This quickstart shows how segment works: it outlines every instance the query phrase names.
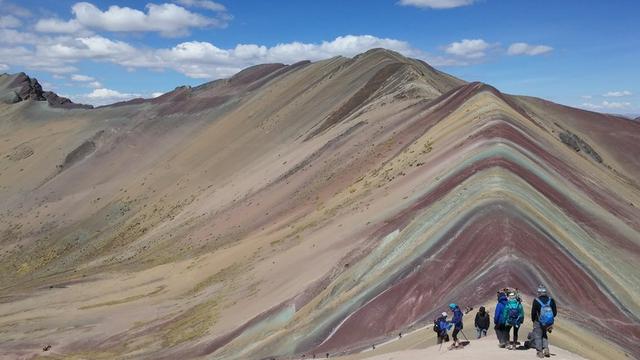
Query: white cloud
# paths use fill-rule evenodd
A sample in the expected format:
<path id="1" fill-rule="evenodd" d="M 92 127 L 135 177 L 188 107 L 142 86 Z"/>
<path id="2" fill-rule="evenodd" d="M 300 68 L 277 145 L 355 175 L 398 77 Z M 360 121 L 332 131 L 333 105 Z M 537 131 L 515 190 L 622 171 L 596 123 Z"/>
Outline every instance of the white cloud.
<path id="1" fill-rule="evenodd" d="M 592 99 L 592 96 L 590 95 L 582 95 L 581 98 L 587 100 Z"/>
<path id="2" fill-rule="evenodd" d="M 31 12 L 27 9 L 23 7 L 19 6 L 7 1 L 1 0 L 0 1 L 0 8 L 4 14 L 8 14 L 13 15 L 19 17 L 27 17 L 31 16 Z"/>
<path id="3" fill-rule="evenodd" d="M 73 81 L 83 83 L 85 84 L 85 86 L 97 89 L 102 88 L 103 86 L 100 82 L 95 80 L 95 78 L 90 76 L 79 74 L 74 74 L 69 78 Z"/>
<path id="4" fill-rule="evenodd" d="M 0 62 L 10 65 L 16 65 L 34 70 L 46 71 L 55 74 L 69 73 L 77 70 L 72 66 L 65 62 L 61 62 L 56 59 L 52 59 L 47 57 L 40 57 L 35 54 L 34 51 L 24 46 L 8 46 L 2 45 L 0 48 Z"/>
<path id="5" fill-rule="evenodd" d="M 126 42 L 120 41 L 114 41 L 97 35 L 88 37 L 80 37 L 61 42 L 36 46 L 36 53 L 43 57 L 65 60 L 94 59 L 104 59 L 117 60 L 122 57 L 135 54 L 137 50 Z"/>
<path id="6" fill-rule="evenodd" d="M 604 107 L 608 109 L 625 109 L 631 107 L 631 103 L 627 102 L 615 102 L 603 101 L 602 103 L 603 107 Z"/>
<path id="7" fill-rule="evenodd" d="M 178 3 L 184 6 L 191 7 L 197 7 L 213 11 L 222 12 L 226 11 L 226 7 L 219 3 L 213 1 L 205 0 L 177 0 L 177 4 Z"/>
<path id="8" fill-rule="evenodd" d="M 601 105 L 590 103 L 584 103 L 580 105 L 580 106 L 587 109 L 598 110 L 596 109 L 601 109 L 604 107 Z"/>
<path id="9" fill-rule="evenodd" d="M 445 52 L 449 54 L 458 56 L 469 59 L 477 59 L 485 57 L 486 55 L 485 51 L 489 49 L 492 46 L 483 39 L 464 39 L 458 42 L 454 42 L 450 44 L 445 47 Z"/>
<path id="10" fill-rule="evenodd" d="M 18 31 L 14 29 L 0 28 L 0 43 L 4 44 L 21 45 L 31 45 L 41 43 L 45 43 L 50 39 L 46 37 L 41 37 L 35 34 Z"/>
<path id="11" fill-rule="evenodd" d="M 84 29 L 82 25 L 76 20 L 72 20 L 66 21 L 58 19 L 52 18 L 47 19 L 42 19 L 37 22 L 35 26 L 36 31 L 40 32 L 49 33 L 77 33 Z"/>
<path id="12" fill-rule="evenodd" d="M 476 0 L 400 0 L 398 4 L 405 6 L 412 6 L 422 8 L 445 9 L 454 8 L 473 4 Z"/>
<path id="13" fill-rule="evenodd" d="M 250 44 L 240 44 L 230 49 L 222 49 L 208 42 L 202 42 L 194 41 L 181 43 L 170 49 L 162 49 L 155 52 L 155 57 L 176 70 L 188 76 L 196 78 L 212 78 L 231 75 L 243 68 L 251 65 L 272 62 L 292 63 L 303 60 L 320 60 L 340 55 L 351 57 L 370 49 L 381 47 L 400 52 L 408 56 L 423 58 L 429 57 L 424 52 L 412 47 L 406 42 L 393 39 L 379 38 L 368 35 L 357 36 L 349 35 L 338 37 L 331 41 L 324 41 L 320 43 L 305 43 L 297 42 L 278 44 L 272 47 Z"/>
<path id="14" fill-rule="evenodd" d="M 514 43 L 510 45 L 507 51 L 508 55 L 513 55 L 511 56 L 520 55 L 525 55 L 534 56 L 543 54 L 551 52 L 553 49 L 552 47 L 545 45 L 532 45 L 522 42 L 517 42 L 519 43 Z"/>
<path id="15" fill-rule="evenodd" d="M 600 110 L 604 109 L 611 110 L 622 110 L 631 108 L 632 104 L 629 102 L 610 102 L 606 100 L 599 104 L 589 103 L 584 103 L 580 106 L 587 109 L 596 110 Z"/>
<path id="16" fill-rule="evenodd" d="M 77 103 L 90 104 L 96 106 L 107 105 L 115 102 L 124 101 L 140 97 L 140 94 L 132 93 L 123 93 L 116 90 L 104 88 L 98 88 L 87 94 L 73 95 L 65 95 Z"/>
<path id="17" fill-rule="evenodd" d="M 0 28 L 16 28 L 21 26 L 22 25 L 22 21 L 16 17 L 12 15 L 2 15 L 4 16 L 0 16 Z"/>
<path id="18" fill-rule="evenodd" d="M 93 77 L 79 74 L 74 74 L 71 76 L 71 80 L 81 82 L 88 82 L 96 80 Z"/>
<path id="19" fill-rule="evenodd" d="M 605 97 L 622 97 L 634 95 L 631 92 L 627 90 L 622 90 L 624 91 L 610 91 L 602 95 Z"/>
<path id="20" fill-rule="evenodd" d="M 271 47 L 255 44 L 239 44 L 231 48 L 220 48 L 209 42 L 197 41 L 183 42 L 169 48 L 138 48 L 124 41 L 114 40 L 98 35 L 79 36 L 57 35 L 53 36 L 19 32 L 12 30 L 4 39 L 0 28 L 0 62 L 10 65 L 19 65 L 29 69 L 47 71 L 53 74 L 77 74 L 76 62 L 87 60 L 106 62 L 120 65 L 131 71 L 141 68 L 156 70 L 171 69 L 190 77 L 212 79 L 230 76 L 243 68 L 261 63 L 278 62 L 290 64 L 302 60 L 320 60 L 340 55 L 350 57 L 374 48 L 385 48 L 396 51 L 406 56 L 422 59 L 434 66 L 451 66 L 466 65 L 470 63 L 466 58 L 450 56 L 434 56 L 412 46 L 407 42 L 395 39 L 377 37 L 369 35 L 351 35 L 341 36 L 329 41 L 310 43 L 295 42 L 278 44 Z M 27 41 L 24 46 L 2 45 L 16 38 L 21 38 Z"/>
<path id="21" fill-rule="evenodd" d="M 152 98 L 155 98 L 160 96 L 166 93 L 162 92 L 153 92 L 151 95 Z"/>
<path id="22" fill-rule="evenodd" d="M 42 81 L 41 84 L 42 88 L 45 90 L 47 90 L 52 91 L 57 89 L 57 88 L 56 84 L 51 83 L 46 81 Z"/>
<path id="23" fill-rule="evenodd" d="M 1 63 L 0 64 L 0 71 L 5 71 L 9 69 L 9 66 L 5 64 Z"/>
<path id="24" fill-rule="evenodd" d="M 96 89 L 87 95 L 88 98 L 95 99 L 123 99 L 132 97 L 140 95 L 136 94 L 121 93 L 115 90 L 104 88 L 99 88 L 101 89 Z"/>
<path id="25" fill-rule="evenodd" d="M 216 17 L 207 17 L 190 11 L 180 6 L 170 3 L 156 4 L 150 3 L 146 5 L 146 12 L 132 8 L 113 5 L 104 11 L 89 2 L 80 2 L 72 5 L 72 12 L 75 17 L 67 22 L 57 19 L 42 19 L 38 21 L 35 27 L 37 31 L 55 33 L 77 33 L 84 29 L 91 29 L 115 32 L 159 32 L 161 35 L 171 37 L 187 35 L 190 28 L 225 27 L 230 19 L 226 14 Z"/>

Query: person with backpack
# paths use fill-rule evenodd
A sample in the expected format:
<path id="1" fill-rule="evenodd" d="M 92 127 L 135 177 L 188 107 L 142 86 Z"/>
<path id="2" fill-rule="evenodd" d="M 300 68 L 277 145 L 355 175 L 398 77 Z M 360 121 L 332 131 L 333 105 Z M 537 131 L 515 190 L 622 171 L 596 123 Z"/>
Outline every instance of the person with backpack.
<path id="1" fill-rule="evenodd" d="M 557 309 L 555 301 L 547 294 L 547 290 L 543 285 L 539 285 L 537 292 L 537 298 L 532 302 L 531 317 L 533 324 L 533 332 L 538 358 L 550 357 L 548 335 L 554 323 L 554 320 L 557 315 Z"/>
<path id="2" fill-rule="evenodd" d="M 451 325 L 447 320 L 447 313 L 443 312 L 440 317 L 434 320 L 434 324 L 433 329 L 435 333 L 436 331 L 437 337 L 437 344 L 441 344 L 449 341 L 448 331 Z"/>
<path id="3" fill-rule="evenodd" d="M 499 344 L 499 348 L 505 348 L 508 342 L 508 334 L 506 330 L 506 320 L 503 315 L 504 310 L 508 301 L 506 294 L 501 290 L 497 295 L 498 301 L 495 309 L 494 318 L 494 327 Z"/>
<path id="4" fill-rule="evenodd" d="M 450 303 L 449 307 L 453 314 L 451 322 L 454 328 L 452 334 L 453 343 L 449 349 L 457 349 L 460 345 L 457 336 L 459 332 L 463 329 L 463 324 L 462 320 L 463 316 L 463 312 L 456 303 Z"/>
<path id="5" fill-rule="evenodd" d="M 482 336 L 486 336 L 490 323 L 490 316 L 486 311 L 484 306 L 481 306 L 476 314 L 475 319 L 475 325 L 477 337 L 479 340 Z"/>
<path id="6" fill-rule="evenodd" d="M 503 311 L 503 319 L 505 319 L 505 329 L 506 333 L 507 349 L 512 350 L 516 349 L 518 341 L 518 332 L 520 327 L 524 320 L 524 310 L 522 304 L 519 302 L 515 292 L 509 292 L 508 299 Z M 513 328 L 513 341 L 509 342 L 510 332 Z"/>

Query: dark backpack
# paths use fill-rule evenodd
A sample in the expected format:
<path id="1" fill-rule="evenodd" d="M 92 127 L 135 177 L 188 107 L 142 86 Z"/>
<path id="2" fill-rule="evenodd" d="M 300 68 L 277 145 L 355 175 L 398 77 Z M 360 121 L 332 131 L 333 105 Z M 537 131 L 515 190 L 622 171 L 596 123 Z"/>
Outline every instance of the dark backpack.
<path id="1" fill-rule="evenodd" d="M 515 301 L 510 301 L 506 306 L 507 308 L 507 312 L 506 310 L 507 315 L 505 320 L 508 325 L 513 325 L 511 326 L 519 325 L 520 321 L 520 313 L 519 304 Z"/>
<path id="2" fill-rule="evenodd" d="M 434 320 L 433 329 L 433 331 L 439 334 L 440 330 L 440 326 L 439 325 L 438 320 Z"/>
<path id="3" fill-rule="evenodd" d="M 509 306 L 508 310 L 507 311 L 507 324 L 512 325 L 518 325 L 520 322 L 520 309 L 518 309 L 518 307 Z"/>

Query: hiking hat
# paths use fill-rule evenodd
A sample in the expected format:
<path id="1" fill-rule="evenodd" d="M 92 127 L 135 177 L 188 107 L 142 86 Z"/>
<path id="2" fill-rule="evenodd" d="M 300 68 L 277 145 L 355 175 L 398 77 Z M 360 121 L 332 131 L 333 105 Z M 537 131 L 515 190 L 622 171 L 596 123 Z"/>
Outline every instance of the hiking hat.
<path id="1" fill-rule="evenodd" d="M 449 307 L 452 311 L 453 310 L 457 307 L 458 307 L 455 303 L 451 303 L 450 305 L 449 303 Z"/>
<path id="2" fill-rule="evenodd" d="M 444 317 L 447 317 L 448 316 L 446 312 L 442 312 L 442 314 L 440 314 Z"/>
<path id="3" fill-rule="evenodd" d="M 541 284 L 541 285 L 538 286 L 537 291 L 538 295 L 545 295 L 547 294 L 547 290 L 545 286 Z"/>

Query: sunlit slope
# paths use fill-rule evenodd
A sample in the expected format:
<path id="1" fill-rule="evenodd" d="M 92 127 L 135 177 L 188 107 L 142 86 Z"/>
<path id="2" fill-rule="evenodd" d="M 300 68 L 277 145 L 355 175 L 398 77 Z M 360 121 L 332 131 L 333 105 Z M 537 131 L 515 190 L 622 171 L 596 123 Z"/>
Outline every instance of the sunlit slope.
<path id="1" fill-rule="evenodd" d="M 289 65 L 270 64 L 249 68 L 231 78 L 192 88 L 181 88 L 152 100 L 138 100 L 96 109 L 54 109 L 39 101 L 0 105 L 1 271 L 0 340 L 8 345 L 0 351 L 10 355 L 40 353 L 40 343 L 50 343 L 54 354 L 100 358 L 256 358 L 355 351 L 431 319 L 446 303 L 480 304 L 492 299 L 500 286 L 520 287 L 528 295 L 542 281 L 558 301 L 567 332 L 597 334 L 604 347 L 614 347 L 638 357 L 640 302 L 640 215 L 639 160 L 631 155 L 640 151 L 640 125 L 625 119 L 571 109 L 537 99 L 508 96 L 485 84 L 462 82 L 419 62 L 385 50 L 374 50 L 355 57 Z"/>

